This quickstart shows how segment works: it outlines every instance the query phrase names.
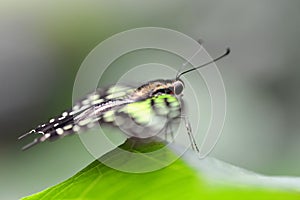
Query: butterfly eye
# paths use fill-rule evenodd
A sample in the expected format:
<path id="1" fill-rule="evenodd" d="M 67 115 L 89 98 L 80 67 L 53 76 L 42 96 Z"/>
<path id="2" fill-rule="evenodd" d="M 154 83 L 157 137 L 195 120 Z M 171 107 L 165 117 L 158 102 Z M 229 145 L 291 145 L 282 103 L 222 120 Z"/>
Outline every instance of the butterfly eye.
<path id="1" fill-rule="evenodd" d="M 175 82 L 174 83 L 174 91 L 175 95 L 179 95 L 183 92 L 184 86 L 184 85 L 182 81 L 177 81 Z"/>

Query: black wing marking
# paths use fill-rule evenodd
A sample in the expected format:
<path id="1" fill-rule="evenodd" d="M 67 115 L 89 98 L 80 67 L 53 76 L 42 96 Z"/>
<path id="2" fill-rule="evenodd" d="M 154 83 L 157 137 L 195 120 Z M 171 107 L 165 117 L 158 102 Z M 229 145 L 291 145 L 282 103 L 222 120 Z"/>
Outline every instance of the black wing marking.
<path id="1" fill-rule="evenodd" d="M 43 142 L 47 140 L 52 140 L 82 131 L 91 128 L 100 120 L 104 113 L 114 108 L 131 102 L 125 98 L 132 89 L 127 86 L 121 86 L 112 86 L 106 89 L 98 89 L 94 92 L 88 95 L 84 98 L 79 101 L 70 109 L 65 111 L 60 115 L 54 118 L 52 118 L 46 123 L 42 124 L 38 126 L 34 129 L 20 136 L 18 139 L 21 139 L 33 133 L 37 134 L 41 134 L 40 137 L 36 138 L 30 143 L 23 147 L 22 150 L 25 150 L 39 143 Z"/>

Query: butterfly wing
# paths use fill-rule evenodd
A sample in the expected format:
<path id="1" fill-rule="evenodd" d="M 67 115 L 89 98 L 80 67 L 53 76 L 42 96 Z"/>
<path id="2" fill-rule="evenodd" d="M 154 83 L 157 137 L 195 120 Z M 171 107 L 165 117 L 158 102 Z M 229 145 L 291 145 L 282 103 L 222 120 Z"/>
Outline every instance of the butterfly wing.
<path id="1" fill-rule="evenodd" d="M 162 132 L 170 122 L 179 117 L 181 112 L 181 101 L 176 96 L 168 94 L 161 94 L 141 100 L 135 101 L 127 97 L 135 90 L 131 87 L 122 85 L 108 87 L 107 89 L 98 89 L 76 103 L 71 109 L 67 110 L 57 117 L 51 119 L 46 123 L 40 125 L 28 133 L 25 134 L 18 139 L 20 139 L 29 134 L 36 133 L 41 135 L 32 142 L 22 148 L 27 149 L 37 144 L 48 140 L 52 140 L 83 131 L 92 127 L 99 123 L 102 125 L 111 125 L 119 127 L 127 136 L 145 138 L 157 135 Z"/>
<path id="2" fill-rule="evenodd" d="M 39 143 L 43 142 L 47 140 L 52 140 L 82 131 L 92 127 L 109 111 L 121 107 L 126 104 L 130 103 L 132 102 L 125 97 L 134 89 L 132 87 L 123 85 L 116 85 L 108 87 L 107 89 L 97 89 L 96 91 L 89 94 L 84 98 L 79 101 L 70 109 L 65 111 L 60 115 L 54 118 L 52 118 L 47 122 L 38 126 L 34 129 L 18 138 L 21 139 L 30 134 L 35 133 L 41 135 L 33 141 L 22 148 L 24 150 L 29 148 Z"/>
<path id="3" fill-rule="evenodd" d="M 112 123 L 117 126 L 126 134 L 130 137 L 134 137 L 145 138 L 155 136 L 157 136 L 164 131 L 169 124 L 175 119 L 180 117 L 181 113 L 181 100 L 176 97 L 172 95 L 166 94 L 161 94 L 142 100 L 126 104 L 118 109 L 112 110 L 104 114 L 104 116 L 101 120 L 106 123 L 110 121 Z"/>

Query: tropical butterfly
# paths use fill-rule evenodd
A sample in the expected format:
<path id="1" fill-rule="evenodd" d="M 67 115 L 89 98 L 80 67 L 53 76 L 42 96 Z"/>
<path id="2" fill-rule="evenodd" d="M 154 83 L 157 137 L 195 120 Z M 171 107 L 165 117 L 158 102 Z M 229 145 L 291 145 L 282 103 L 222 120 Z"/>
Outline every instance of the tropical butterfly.
<path id="1" fill-rule="evenodd" d="M 199 152 L 196 142 L 192 133 L 190 124 L 186 116 L 182 115 L 182 96 L 184 88 L 184 84 L 180 77 L 184 74 L 198 69 L 214 62 L 224 57 L 230 53 L 230 49 L 228 47 L 225 53 L 209 62 L 177 74 L 175 79 L 162 80 L 162 79 L 151 81 L 136 88 L 123 85 L 116 85 L 105 88 L 107 89 L 100 88 L 89 94 L 84 98 L 77 102 L 72 108 L 65 111 L 60 115 L 51 119 L 47 122 L 39 125 L 34 129 L 20 136 L 18 139 L 22 139 L 26 136 L 34 133 L 40 135 L 21 149 L 24 150 L 44 141 L 57 139 L 65 136 L 74 134 L 92 128 L 98 123 L 100 124 L 117 126 L 125 132 L 132 136 L 143 138 L 151 137 L 153 132 L 159 131 L 156 127 L 163 124 L 159 129 L 165 130 L 169 127 L 170 123 L 177 119 L 184 119 L 185 125 L 192 147 L 195 151 Z"/>

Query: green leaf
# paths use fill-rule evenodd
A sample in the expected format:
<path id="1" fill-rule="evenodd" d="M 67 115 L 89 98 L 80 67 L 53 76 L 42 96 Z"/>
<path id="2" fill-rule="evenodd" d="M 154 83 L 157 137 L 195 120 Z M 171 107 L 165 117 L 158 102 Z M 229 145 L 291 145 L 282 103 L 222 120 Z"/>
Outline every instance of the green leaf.
<path id="1" fill-rule="evenodd" d="M 208 180 L 205 174 L 201 175 L 197 169 L 181 159 L 177 159 L 174 163 L 166 167 L 156 171 L 145 173 L 129 173 L 116 170 L 105 165 L 97 160 L 92 163 L 69 179 L 55 186 L 49 188 L 43 191 L 28 197 L 23 198 L 24 200 L 59 199 L 143 199 L 147 200 L 175 199 L 268 199 L 300 199 L 300 194 L 292 191 L 277 190 L 264 187 L 252 186 L 244 186 L 222 183 L 212 182 Z M 128 140 L 119 147 L 129 151 L 140 152 L 150 152 L 163 147 L 165 143 L 152 141 L 150 143 L 138 142 L 132 140 Z M 127 164 L 118 151 L 114 150 L 105 155 L 103 158 L 115 160 L 117 165 Z M 172 158 L 176 155 L 168 149 L 161 158 Z M 140 165 L 142 167 L 144 163 L 136 163 Z"/>

